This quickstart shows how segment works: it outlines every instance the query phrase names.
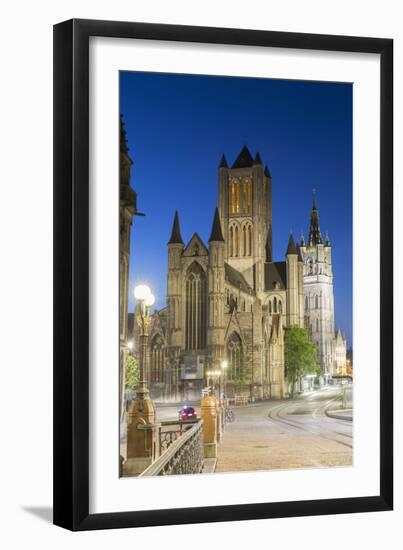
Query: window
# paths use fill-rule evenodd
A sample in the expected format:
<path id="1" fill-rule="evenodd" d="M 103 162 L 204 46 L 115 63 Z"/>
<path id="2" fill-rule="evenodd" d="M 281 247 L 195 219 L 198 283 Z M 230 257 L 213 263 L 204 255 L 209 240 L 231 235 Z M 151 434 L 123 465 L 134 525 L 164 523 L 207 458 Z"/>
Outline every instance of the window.
<path id="1" fill-rule="evenodd" d="M 236 184 L 234 179 L 231 184 L 231 212 L 234 213 L 235 213 L 235 190 Z"/>
<path id="2" fill-rule="evenodd" d="M 242 229 L 243 233 L 243 255 L 246 256 L 247 254 L 247 229 L 245 225 L 244 225 Z"/>
<path id="3" fill-rule="evenodd" d="M 230 226 L 229 233 L 229 246 L 230 250 L 229 251 L 229 255 L 232 257 L 234 254 L 234 227 L 232 226 Z"/>
<path id="4" fill-rule="evenodd" d="M 277 313 L 277 299 L 278 298 L 274 297 L 273 304 L 273 312 L 276 313 Z"/>
<path id="5" fill-rule="evenodd" d="M 309 275 L 313 274 L 313 262 L 312 258 L 309 258 L 307 262 L 307 274 Z"/>
<path id="6" fill-rule="evenodd" d="M 228 374 L 228 380 L 240 379 L 242 376 L 242 344 L 241 339 L 238 334 L 234 332 L 229 339 L 227 345 L 227 355 L 229 363 Z"/>
<path id="7" fill-rule="evenodd" d="M 316 332 L 319 332 L 319 319 L 316 319 Z"/>
<path id="8" fill-rule="evenodd" d="M 153 338 L 151 345 L 151 371 L 150 376 L 151 382 L 159 383 L 164 381 L 164 373 L 165 365 L 166 351 L 162 337 L 158 335 Z"/>
<path id="9" fill-rule="evenodd" d="M 269 307 L 269 313 L 271 316 L 272 312 L 272 303 L 270 300 L 268 305 Z"/>
<path id="10" fill-rule="evenodd" d="M 235 226 L 235 239 L 234 256 L 239 256 L 239 239 L 239 230 L 238 226 Z"/>
<path id="11" fill-rule="evenodd" d="M 319 298 L 316 294 L 315 299 L 315 308 L 318 309 L 319 307 Z"/>
<path id="12" fill-rule="evenodd" d="M 305 310 L 308 311 L 309 311 L 309 300 L 307 295 L 305 298 Z"/>
<path id="13" fill-rule="evenodd" d="M 252 227 L 250 224 L 248 227 L 248 238 L 249 244 L 248 255 L 251 256 L 252 254 Z"/>
<path id="14" fill-rule="evenodd" d="M 195 350 L 204 349 L 206 345 L 206 332 L 207 328 L 206 323 L 206 276 L 203 270 L 199 264 L 194 262 L 189 268 L 186 280 L 186 350 Z"/>
<path id="15" fill-rule="evenodd" d="M 251 211 L 251 183 L 249 179 L 245 179 L 243 182 L 243 186 L 242 207 L 242 211 L 245 213 L 250 213 Z"/>
<path id="16" fill-rule="evenodd" d="M 278 309 L 280 314 L 282 314 L 282 302 L 283 301 L 279 300 L 278 305 Z"/>

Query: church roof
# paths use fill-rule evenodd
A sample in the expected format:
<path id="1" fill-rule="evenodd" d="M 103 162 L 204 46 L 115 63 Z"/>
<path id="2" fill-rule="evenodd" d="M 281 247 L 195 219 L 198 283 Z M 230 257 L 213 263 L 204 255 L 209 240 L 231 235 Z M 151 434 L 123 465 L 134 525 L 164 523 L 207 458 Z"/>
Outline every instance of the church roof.
<path id="1" fill-rule="evenodd" d="M 287 248 L 286 255 L 298 255 L 298 250 L 295 243 L 292 233 L 291 232 L 289 239 Z"/>
<path id="2" fill-rule="evenodd" d="M 281 262 L 271 262 L 265 263 L 265 290 L 273 290 L 275 287 L 275 283 L 278 282 L 279 284 L 279 289 L 284 290 L 286 289 L 287 282 L 286 271 L 286 262 L 285 261 Z"/>
<path id="3" fill-rule="evenodd" d="M 232 169 L 252 167 L 254 163 L 253 157 L 252 156 L 250 152 L 246 146 L 244 146 L 232 166 Z"/>
<path id="4" fill-rule="evenodd" d="M 240 289 L 246 292 L 251 292 L 253 289 L 249 285 L 242 274 L 234 268 L 227 263 L 224 264 L 225 272 L 225 276 L 226 280 L 235 287 Z"/>
<path id="5" fill-rule="evenodd" d="M 171 236 L 169 242 L 168 240 L 168 244 L 184 244 L 182 238 L 180 228 L 178 210 L 176 210 L 175 213 L 174 219 Z"/>
<path id="6" fill-rule="evenodd" d="M 220 219 L 218 208 L 216 207 L 213 223 L 211 234 L 209 240 L 209 242 L 215 241 L 218 242 L 224 242 L 224 238 L 222 232 L 221 224 Z"/>

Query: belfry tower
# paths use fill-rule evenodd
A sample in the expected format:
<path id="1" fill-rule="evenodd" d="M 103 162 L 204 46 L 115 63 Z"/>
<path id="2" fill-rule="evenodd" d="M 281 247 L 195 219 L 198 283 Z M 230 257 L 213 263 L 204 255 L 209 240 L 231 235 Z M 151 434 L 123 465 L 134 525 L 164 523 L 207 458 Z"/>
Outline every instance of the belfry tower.
<path id="1" fill-rule="evenodd" d="M 324 377 L 330 376 L 334 373 L 335 363 L 334 320 L 334 305 L 332 259 L 330 241 L 327 234 L 324 243 L 319 224 L 319 215 L 314 195 L 311 211 L 310 222 L 308 237 L 306 244 L 303 234 L 299 245 L 304 264 L 304 302 L 305 322 L 312 341 L 317 344 L 318 360 Z"/>
<path id="2" fill-rule="evenodd" d="M 267 248 L 272 249 L 271 237 L 272 215 L 272 180 L 268 167 L 264 167 L 259 153 L 253 158 L 246 145 L 239 154 L 233 165 L 229 168 L 224 154 L 219 167 L 219 211 L 225 243 L 225 261 L 231 266 L 241 273 L 251 287 L 255 290 L 258 295 L 264 291 L 264 265 Z"/>

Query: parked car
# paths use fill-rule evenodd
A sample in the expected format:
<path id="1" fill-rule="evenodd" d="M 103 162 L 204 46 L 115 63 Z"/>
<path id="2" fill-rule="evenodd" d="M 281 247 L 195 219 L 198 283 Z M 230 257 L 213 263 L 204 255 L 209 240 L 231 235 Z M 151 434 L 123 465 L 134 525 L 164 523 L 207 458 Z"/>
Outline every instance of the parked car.
<path id="1" fill-rule="evenodd" d="M 193 407 L 187 405 L 183 405 L 179 412 L 179 420 L 196 420 L 197 418 L 197 413 Z"/>

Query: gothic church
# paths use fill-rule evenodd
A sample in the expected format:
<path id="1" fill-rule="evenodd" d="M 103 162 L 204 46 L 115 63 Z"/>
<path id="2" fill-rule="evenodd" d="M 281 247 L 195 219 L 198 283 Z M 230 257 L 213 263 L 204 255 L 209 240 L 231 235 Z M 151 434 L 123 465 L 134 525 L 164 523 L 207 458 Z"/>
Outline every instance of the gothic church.
<path id="1" fill-rule="evenodd" d="M 181 235 L 179 215 L 176 211 L 168 247 L 167 306 L 154 314 L 149 340 L 148 358 L 150 386 L 154 398 L 191 399 L 200 397 L 203 388 L 218 381 L 209 379 L 211 372 L 220 368 L 223 360 L 229 361 L 226 371 L 226 395 L 241 394 L 264 398 L 283 398 L 288 392 L 284 361 L 284 330 L 293 325 L 307 328 L 311 340 L 317 344 L 318 360 L 325 378 L 333 374 L 335 367 L 335 339 L 332 258 L 329 238 L 322 239 L 315 199 L 312 206 L 309 232 L 306 243 L 303 235 L 299 243 L 290 235 L 284 261 L 275 261 L 272 254 L 272 179 L 268 166 L 264 166 L 258 152 L 254 159 L 245 146 L 230 168 L 224 155 L 218 169 L 218 200 L 208 244 L 195 232 L 186 246 Z"/>

